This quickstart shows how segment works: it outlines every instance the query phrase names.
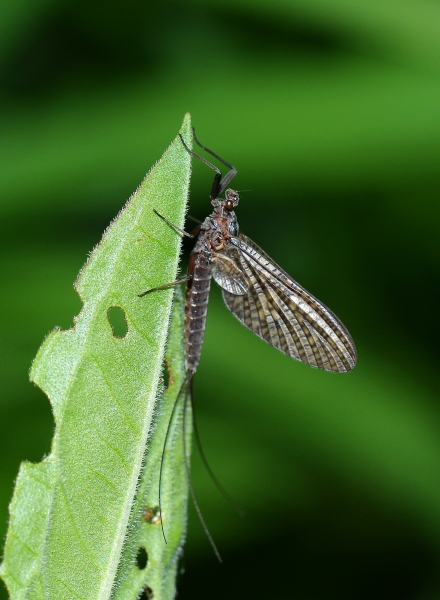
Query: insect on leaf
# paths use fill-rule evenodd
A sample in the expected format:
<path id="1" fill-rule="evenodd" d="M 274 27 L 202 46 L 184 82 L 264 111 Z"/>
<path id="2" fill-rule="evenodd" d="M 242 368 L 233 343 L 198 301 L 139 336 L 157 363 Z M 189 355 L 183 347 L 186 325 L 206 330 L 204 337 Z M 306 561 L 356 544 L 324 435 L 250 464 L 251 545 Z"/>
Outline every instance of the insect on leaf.
<path id="1" fill-rule="evenodd" d="M 211 278 L 221 286 L 225 303 L 232 313 L 251 331 L 276 348 L 293 358 L 314 367 L 333 372 L 344 373 L 353 369 L 357 360 L 357 352 L 351 335 L 336 315 L 286 273 L 260 248 L 240 231 L 234 209 L 239 205 L 239 192 L 226 188 L 238 172 L 233 165 L 199 142 L 193 129 L 193 140 L 205 151 L 228 168 L 228 172 L 223 176 L 219 168 L 189 148 L 182 137 L 181 141 L 188 153 L 201 161 L 215 172 L 210 198 L 214 210 L 200 225 L 197 240 L 192 252 L 188 272 L 186 304 L 185 348 L 188 376 L 193 377 L 199 362 L 204 333 Z"/>

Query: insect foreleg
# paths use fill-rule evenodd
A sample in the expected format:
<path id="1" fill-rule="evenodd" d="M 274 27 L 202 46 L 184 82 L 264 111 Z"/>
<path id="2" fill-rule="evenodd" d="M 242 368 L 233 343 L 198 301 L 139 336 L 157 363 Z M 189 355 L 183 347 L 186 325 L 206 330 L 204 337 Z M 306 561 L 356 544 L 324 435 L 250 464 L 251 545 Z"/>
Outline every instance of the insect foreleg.
<path id="1" fill-rule="evenodd" d="M 193 138 L 197 145 L 205 151 L 210 154 L 230 169 L 230 170 L 224 177 L 220 182 L 220 177 L 216 177 L 214 180 L 213 187 L 211 193 L 211 199 L 216 197 L 223 192 L 237 173 L 237 169 L 230 163 L 208 148 L 202 144 L 201 144 L 196 135 L 195 128 L 192 128 L 193 134 Z M 200 158 L 197 154 L 197 158 Z"/>
<path id="2" fill-rule="evenodd" d="M 197 145 L 217 159 L 230 169 L 236 171 L 235 167 L 227 161 L 208 148 L 202 144 L 201 144 L 196 135 L 195 129 L 196 128 L 192 127 L 193 137 L 194 141 L 198 144 Z"/>
<path id="3" fill-rule="evenodd" d="M 214 165 L 198 154 L 192 150 L 188 148 L 181 134 L 179 134 L 181 140 L 183 145 L 187 152 L 202 162 L 210 168 L 215 171 L 214 181 L 213 182 L 210 195 L 211 200 L 215 199 L 219 194 L 221 190 L 221 182 L 222 174 L 220 170 Z"/>

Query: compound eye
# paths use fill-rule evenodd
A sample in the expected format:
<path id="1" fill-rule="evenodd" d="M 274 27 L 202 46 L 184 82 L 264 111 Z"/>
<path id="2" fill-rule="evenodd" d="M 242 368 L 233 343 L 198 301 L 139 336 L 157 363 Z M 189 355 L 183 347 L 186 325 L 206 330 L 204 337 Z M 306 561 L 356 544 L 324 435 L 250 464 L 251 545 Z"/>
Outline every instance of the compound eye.
<path id="1" fill-rule="evenodd" d="M 225 208 L 229 211 L 232 211 L 234 207 L 233 205 L 233 201 L 231 200 L 226 200 L 225 204 Z"/>

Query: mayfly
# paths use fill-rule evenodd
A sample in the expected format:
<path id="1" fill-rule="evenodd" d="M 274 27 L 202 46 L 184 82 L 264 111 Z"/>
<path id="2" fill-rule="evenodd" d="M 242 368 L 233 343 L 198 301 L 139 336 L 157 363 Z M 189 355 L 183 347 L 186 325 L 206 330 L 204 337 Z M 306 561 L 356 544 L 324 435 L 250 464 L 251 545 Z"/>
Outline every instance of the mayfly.
<path id="1" fill-rule="evenodd" d="M 200 143 L 193 128 L 194 141 L 204 150 L 229 168 L 229 172 L 222 178 L 221 170 L 190 149 L 180 135 L 182 143 L 187 151 L 215 171 L 210 197 L 214 210 L 196 229 L 194 235 L 184 232 L 157 213 L 162 218 L 182 234 L 191 237 L 198 235 L 196 244 L 191 254 L 187 275 L 184 279 L 151 289 L 139 296 L 187 281 L 185 311 L 185 349 L 187 380 L 191 380 L 198 366 L 204 334 L 211 277 L 221 286 L 224 301 L 229 310 L 251 331 L 282 352 L 295 359 L 322 370 L 342 373 L 353 369 L 357 359 L 356 349 L 351 336 L 340 320 L 321 302 L 303 288 L 284 271 L 259 247 L 240 231 L 234 210 L 239 202 L 239 192 L 227 188 L 224 199 L 219 197 L 237 173 L 236 168 Z"/>
<path id="2" fill-rule="evenodd" d="M 260 248 L 240 231 L 234 210 L 239 202 L 239 192 L 226 188 L 238 172 L 235 167 L 199 142 L 193 128 L 193 138 L 197 145 L 229 169 L 224 177 L 216 166 L 189 148 L 181 136 L 181 140 L 186 151 L 212 169 L 215 173 L 210 195 L 213 212 L 190 234 L 182 230 L 155 211 L 158 216 L 182 234 L 192 238 L 197 236 L 197 242 L 191 254 L 186 278 L 148 290 L 139 296 L 186 282 L 185 325 L 184 334 L 186 373 L 178 398 L 186 385 L 190 387 L 199 362 L 205 328 L 209 293 L 212 278 L 220 285 L 226 306 L 247 328 L 274 347 L 292 358 L 323 370 L 341 373 L 353 370 L 357 360 L 356 348 L 350 334 L 340 320 L 321 302 L 303 288 L 284 271 Z M 217 555 L 217 551 L 195 501 L 201 521 Z M 224 198 L 219 197 L 224 192 Z"/>

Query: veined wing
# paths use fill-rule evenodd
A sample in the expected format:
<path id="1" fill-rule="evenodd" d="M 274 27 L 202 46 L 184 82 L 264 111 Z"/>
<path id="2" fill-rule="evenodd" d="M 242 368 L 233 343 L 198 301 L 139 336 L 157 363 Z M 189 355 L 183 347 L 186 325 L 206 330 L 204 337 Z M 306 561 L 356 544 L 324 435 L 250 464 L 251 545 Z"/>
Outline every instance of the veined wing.
<path id="1" fill-rule="evenodd" d="M 249 285 L 247 278 L 240 269 L 234 257 L 232 258 L 223 252 L 224 253 L 216 253 L 213 259 L 213 264 L 212 275 L 215 281 L 224 289 L 236 295 L 241 295 L 247 293 Z"/>
<path id="2" fill-rule="evenodd" d="M 303 288 L 278 266 L 257 245 L 244 235 L 230 238 L 228 253 L 248 280 L 249 284 L 246 294 L 236 295 L 223 288 L 223 298 L 228 308 L 242 323 L 257 335 L 276 348 L 295 359 L 324 370 L 336 372 L 347 372 L 354 368 L 357 358 L 356 348 L 350 334 L 339 319 L 323 304 Z"/>

